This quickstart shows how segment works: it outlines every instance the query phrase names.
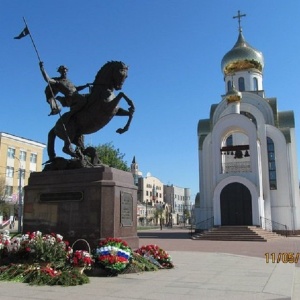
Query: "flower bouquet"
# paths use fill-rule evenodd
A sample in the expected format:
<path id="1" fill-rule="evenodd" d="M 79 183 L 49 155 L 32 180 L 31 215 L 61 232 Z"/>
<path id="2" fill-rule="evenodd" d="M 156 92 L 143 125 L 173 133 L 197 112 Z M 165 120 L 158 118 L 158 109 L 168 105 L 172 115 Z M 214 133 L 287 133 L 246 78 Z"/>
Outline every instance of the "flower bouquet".
<path id="1" fill-rule="evenodd" d="M 89 252 L 84 250 L 75 250 L 71 256 L 70 257 L 70 262 L 73 267 L 73 268 L 77 268 L 81 273 L 86 269 L 90 270 L 94 261 Z"/>
<path id="2" fill-rule="evenodd" d="M 0 261 L 5 258 L 9 255 L 9 250 L 11 242 L 11 240 L 10 235 L 8 230 L 4 230 L 3 233 L 0 233 Z"/>
<path id="3" fill-rule="evenodd" d="M 144 257 L 154 264 L 160 268 L 164 268 L 169 269 L 174 267 L 171 257 L 167 252 L 158 246 L 156 245 L 147 245 L 141 247 L 135 251 L 135 252 Z"/>
<path id="4" fill-rule="evenodd" d="M 126 242 L 120 239 L 114 238 L 107 238 L 99 243 L 99 245 L 93 252 L 93 256 L 96 262 L 102 267 L 110 274 L 116 275 L 121 272 L 130 264 L 132 256 L 132 251 Z"/>
<path id="5" fill-rule="evenodd" d="M 21 237 L 21 246 L 25 251 L 29 252 L 29 257 L 33 262 L 43 264 L 48 264 L 56 268 L 64 266 L 67 260 L 72 252 L 72 249 L 67 241 L 63 241 L 63 237 L 61 235 L 52 233 L 53 234 L 43 234 L 37 230 L 36 232 L 26 234 Z"/>
<path id="6" fill-rule="evenodd" d="M 69 267 L 67 263 L 70 259 L 70 255 L 74 253 L 67 241 L 63 241 L 63 237 L 58 234 L 43 234 L 39 231 L 18 236 L 11 237 L 9 231 L 4 231 L 0 236 L 0 280 L 23 282 L 32 285 L 60 285 L 67 286 L 88 283 L 89 279 L 86 275 L 80 273 L 74 269 Z M 86 265 L 90 264 L 83 251 L 82 258 Z M 77 263 L 81 264 L 82 260 L 78 257 L 76 251 Z"/>
<path id="7" fill-rule="evenodd" d="M 67 241 L 63 241 L 63 237 L 58 234 L 47 234 L 43 235 L 42 233 L 38 231 L 31 233 L 23 234 L 22 236 L 18 236 L 10 237 L 9 231 L 4 231 L 0 236 L 0 258 L 2 262 L 14 263 L 26 261 L 27 262 L 46 264 L 51 264 L 56 267 L 59 267 L 64 265 L 71 249 Z"/>

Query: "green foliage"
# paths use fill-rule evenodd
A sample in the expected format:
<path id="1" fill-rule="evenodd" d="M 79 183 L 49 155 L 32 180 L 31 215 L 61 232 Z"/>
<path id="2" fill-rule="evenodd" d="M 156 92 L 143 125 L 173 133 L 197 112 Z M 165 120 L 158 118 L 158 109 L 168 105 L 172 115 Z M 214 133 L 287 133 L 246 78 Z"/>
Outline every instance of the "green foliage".
<path id="1" fill-rule="evenodd" d="M 48 285 L 52 286 L 55 285 L 70 286 L 81 285 L 89 282 L 89 278 L 84 274 L 79 272 L 75 269 L 71 269 L 65 268 L 61 270 L 56 270 L 48 266 L 42 267 L 38 264 L 31 265 L 27 264 L 10 264 L 9 266 L 0 266 L 0 280 L 5 281 L 10 281 L 27 283 L 30 285 Z"/>
<path id="2" fill-rule="evenodd" d="M 110 143 L 106 143 L 101 145 L 96 146 L 98 147 L 93 146 L 96 150 L 98 156 L 102 163 L 114 168 L 126 171 L 129 171 L 130 169 L 127 165 L 127 164 L 124 160 L 124 158 L 125 154 L 121 153 L 119 149 L 116 149 L 113 145 L 111 141 Z"/>
<path id="3" fill-rule="evenodd" d="M 4 201 L 1 201 L 0 199 L 0 215 L 4 216 L 4 217 L 8 218 L 10 214 L 10 208 L 9 204 Z"/>

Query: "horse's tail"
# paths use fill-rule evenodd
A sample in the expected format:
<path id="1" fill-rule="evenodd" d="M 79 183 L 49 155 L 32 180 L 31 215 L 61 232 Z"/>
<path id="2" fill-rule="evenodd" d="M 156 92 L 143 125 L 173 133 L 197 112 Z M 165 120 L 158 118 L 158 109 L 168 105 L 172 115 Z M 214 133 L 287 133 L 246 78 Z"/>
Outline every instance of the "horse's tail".
<path id="1" fill-rule="evenodd" d="M 54 127 L 49 131 L 48 135 L 48 139 L 47 148 L 48 156 L 50 161 L 54 159 L 56 157 L 55 148 L 55 137 L 56 139 L 55 127 Z"/>

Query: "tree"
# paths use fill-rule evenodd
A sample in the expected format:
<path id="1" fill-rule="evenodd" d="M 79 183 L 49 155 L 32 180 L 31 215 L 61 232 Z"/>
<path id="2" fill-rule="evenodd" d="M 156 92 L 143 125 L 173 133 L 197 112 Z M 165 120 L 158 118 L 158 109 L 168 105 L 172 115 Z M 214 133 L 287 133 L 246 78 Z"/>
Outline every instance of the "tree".
<path id="1" fill-rule="evenodd" d="M 110 143 L 106 143 L 98 146 L 96 147 L 93 146 L 96 150 L 98 156 L 102 163 L 114 168 L 126 171 L 129 171 L 130 169 L 127 165 L 127 164 L 124 160 L 124 158 L 125 154 L 121 153 L 119 149 L 115 149 L 111 141 Z"/>

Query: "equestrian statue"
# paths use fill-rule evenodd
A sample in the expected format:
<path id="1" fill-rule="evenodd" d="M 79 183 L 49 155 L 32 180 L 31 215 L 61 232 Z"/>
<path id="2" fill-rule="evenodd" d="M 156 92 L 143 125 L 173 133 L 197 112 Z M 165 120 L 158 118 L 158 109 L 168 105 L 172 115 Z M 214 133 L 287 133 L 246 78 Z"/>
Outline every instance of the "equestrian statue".
<path id="1" fill-rule="evenodd" d="M 62 151 L 72 157 L 72 161 L 78 161 L 81 168 L 86 156 L 90 157 L 90 165 L 96 165 L 100 163 L 94 148 L 90 147 L 85 148 L 83 136 L 86 134 L 90 134 L 98 131 L 109 123 L 114 116 L 127 116 L 128 120 L 124 127 L 116 130 L 117 133 L 122 134 L 128 130 L 132 119 L 135 108 L 133 103 L 122 91 L 115 95 L 113 90 L 120 91 L 127 77 L 128 67 L 122 61 L 109 61 L 98 71 L 89 94 L 82 96 L 86 100 L 84 104 L 80 109 L 72 110 L 72 105 L 69 112 L 63 114 L 58 120 L 53 128 L 49 131 L 48 136 L 47 150 L 49 159 L 46 163 L 45 170 L 50 170 L 63 168 L 76 168 L 76 166 L 70 167 L 69 162 L 60 157 L 56 157 L 55 148 L 55 138 L 58 137 L 63 140 L 64 144 Z M 129 106 L 128 110 L 119 107 L 119 103 L 122 98 L 126 101 Z M 59 97 L 55 98 L 62 103 L 66 102 L 65 97 Z M 75 90 L 74 96 L 78 98 L 78 94 Z M 43 74 L 43 65 L 40 63 L 41 70 Z M 72 144 L 77 147 L 74 151 Z"/>

